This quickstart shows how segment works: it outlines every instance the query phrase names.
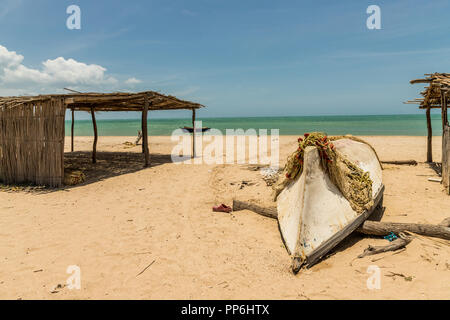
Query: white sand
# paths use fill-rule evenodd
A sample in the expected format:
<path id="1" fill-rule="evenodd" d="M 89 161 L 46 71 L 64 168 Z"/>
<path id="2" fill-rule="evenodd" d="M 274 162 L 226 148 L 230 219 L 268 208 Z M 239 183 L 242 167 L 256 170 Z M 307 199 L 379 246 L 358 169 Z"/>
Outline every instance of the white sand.
<path id="1" fill-rule="evenodd" d="M 18 192 L 14 193 L 0 192 L 0 298 L 5 299 L 125 299 L 333 299 L 425 299 L 450 297 L 450 250 L 445 240 L 416 239 L 403 251 L 397 254 L 390 253 L 359 259 L 354 259 L 369 245 L 385 245 L 387 240 L 352 235 L 334 250 L 334 254 L 309 270 L 293 275 L 290 270 L 290 259 L 282 243 L 276 221 L 245 211 L 228 214 L 211 212 L 211 206 L 222 203 L 231 204 L 233 197 L 267 203 L 270 192 L 258 172 L 248 170 L 246 165 L 174 165 L 168 158 L 173 145 L 169 137 L 150 137 L 150 146 L 154 167 L 143 169 L 140 162 L 104 162 L 100 153 L 99 162 L 103 179 L 84 185 L 43 194 Z M 382 175 L 386 186 L 384 204 L 387 208 L 383 221 L 437 223 L 449 216 L 450 200 L 439 183 L 429 182 L 427 178 L 437 176 L 427 164 L 421 163 L 416 167 L 386 165 Z M 383 160 L 415 159 L 424 162 L 426 155 L 426 137 L 367 137 Z M 100 137 L 99 151 L 139 151 L 140 147 L 124 149 L 123 141 L 134 141 L 134 137 Z M 81 269 L 81 290 L 61 289 L 51 293 L 58 284 L 66 284 L 68 265 L 78 265 Z M 367 269 L 371 264 L 381 267 L 381 290 L 369 290 L 366 285 Z M 296 137 L 281 137 L 281 161 L 296 147 Z M 76 138 L 76 150 L 90 150 L 92 138 Z M 440 159 L 440 138 L 434 138 L 434 157 Z M 391 272 L 413 277 L 410 282 L 399 276 L 390 277 Z M 239 188 L 242 180 L 252 181 L 256 184 Z M 153 260 L 153 265 L 137 276 Z"/>

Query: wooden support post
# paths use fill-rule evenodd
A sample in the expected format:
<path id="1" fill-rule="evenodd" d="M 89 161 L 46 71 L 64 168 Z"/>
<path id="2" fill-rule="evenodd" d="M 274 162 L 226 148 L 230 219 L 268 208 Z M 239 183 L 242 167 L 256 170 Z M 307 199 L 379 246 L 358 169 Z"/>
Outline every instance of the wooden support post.
<path id="1" fill-rule="evenodd" d="M 91 112 L 93 124 L 94 132 L 94 141 L 93 146 L 92 161 L 95 165 L 96 161 L 96 155 L 98 138 L 97 123 L 96 125 L 95 111 L 93 107 L 91 107 Z"/>
<path id="2" fill-rule="evenodd" d="M 446 124 L 447 126 L 448 124 L 448 120 L 447 103 L 448 96 L 447 92 L 443 92 L 443 105 L 441 106 L 443 110 L 443 114 L 444 128 Z"/>
<path id="3" fill-rule="evenodd" d="M 71 152 L 74 152 L 74 109 L 71 110 L 72 115 L 71 132 Z"/>
<path id="4" fill-rule="evenodd" d="M 446 189 L 448 194 L 450 194 L 450 139 L 450 127 L 446 124 L 445 124 L 442 137 L 442 162 L 441 169 L 442 183 Z"/>
<path id="5" fill-rule="evenodd" d="M 142 152 L 144 155 L 145 153 L 144 138 L 143 137 L 145 123 L 147 122 L 147 118 L 145 117 L 144 116 L 144 110 L 141 115 L 141 128 L 142 142 L 141 146 Z M 139 136 L 139 133 L 138 134 Z"/>
<path id="6" fill-rule="evenodd" d="M 445 123 L 444 106 L 445 95 L 444 93 L 441 89 L 440 91 L 441 101 L 441 117 L 442 125 L 442 129 L 444 129 L 445 125 L 446 121 Z"/>
<path id="7" fill-rule="evenodd" d="M 432 134 L 431 115 L 431 111 L 430 113 L 431 108 L 428 106 L 426 110 L 427 126 L 428 133 L 427 142 L 427 162 L 431 163 L 432 161 L 433 163 L 432 154 Z"/>
<path id="8" fill-rule="evenodd" d="M 196 129 L 195 125 L 196 117 L 196 111 L 194 108 L 192 111 L 192 125 L 193 129 L 192 138 L 192 153 L 191 158 L 195 158 L 196 156 Z"/>
<path id="9" fill-rule="evenodd" d="M 148 136 L 148 118 L 149 100 L 147 94 L 144 99 L 144 107 L 142 115 L 143 124 L 142 126 L 143 144 L 145 160 L 145 167 L 149 167 L 149 157 Z"/>

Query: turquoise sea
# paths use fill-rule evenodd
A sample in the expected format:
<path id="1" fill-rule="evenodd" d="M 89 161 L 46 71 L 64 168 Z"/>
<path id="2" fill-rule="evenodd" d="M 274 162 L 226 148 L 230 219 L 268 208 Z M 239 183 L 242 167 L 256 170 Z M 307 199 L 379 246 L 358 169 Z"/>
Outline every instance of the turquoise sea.
<path id="1" fill-rule="evenodd" d="M 300 135 L 306 132 L 320 131 L 332 135 L 352 134 L 357 135 L 392 135 L 425 136 L 427 132 L 425 114 L 419 115 L 385 115 L 363 116 L 319 116 L 285 117 L 217 118 L 208 118 L 200 119 L 203 126 L 219 129 L 224 133 L 226 129 L 279 129 L 281 135 Z M 97 120 L 99 135 L 104 136 L 136 136 L 141 124 L 139 119 L 132 120 Z M 173 130 L 185 126 L 191 126 L 191 119 L 149 119 L 149 134 L 154 136 L 163 135 L 171 135 Z M 75 136 L 89 136 L 94 135 L 91 120 L 77 120 L 75 124 Z M 432 114 L 433 135 L 441 135 L 441 122 L 439 114 Z M 66 119 L 66 136 L 70 135 L 71 122 Z"/>

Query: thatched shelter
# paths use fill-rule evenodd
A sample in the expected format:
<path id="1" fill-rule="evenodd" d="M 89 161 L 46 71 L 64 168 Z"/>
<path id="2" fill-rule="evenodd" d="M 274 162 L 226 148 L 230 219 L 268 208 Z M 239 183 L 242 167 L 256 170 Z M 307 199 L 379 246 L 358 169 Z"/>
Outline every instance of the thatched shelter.
<path id="1" fill-rule="evenodd" d="M 204 107 L 200 104 L 182 100 L 155 92 L 148 91 L 137 93 L 80 93 L 72 94 L 8 97 L 0 97 L 0 181 L 8 184 L 23 183 L 30 183 L 55 187 L 62 186 L 64 179 L 64 156 L 65 116 L 66 110 L 70 109 L 72 113 L 71 142 L 71 148 L 73 152 L 74 111 L 86 111 L 91 113 L 94 132 L 94 139 L 92 159 L 96 163 L 96 151 L 98 136 L 95 111 L 138 111 L 142 113 L 142 124 L 143 150 L 146 166 L 150 164 L 148 142 L 148 111 L 155 110 L 170 110 L 183 109 L 192 110 L 192 122 L 195 129 L 195 110 Z M 193 156 L 195 153 L 195 130 L 193 130 Z"/>
<path id="2" fill-rule="evenodd" d="M 442 127 L 443 131 L 442 152 L 442 179 L 443 183 L 450 193 L 449 181 L 450 165 L 450 129 L 448 119 L 448 102 L 450 95 L 450 73 L 435 73 L 431 74 L 425 74 L 425 78 L 421 79 L 411 80 L 411 84 L 423 83 L 427 84 L 424 91 L 421 92 L 422 97 L 405 103 L 418 104 L 420 109 L 425 109 L 426 113 L 428 133 L 427 150 L 427 162 L 433 162 L 432 153 L 432 136 L 431 113 L 431 109 L 441 109 Z"/>

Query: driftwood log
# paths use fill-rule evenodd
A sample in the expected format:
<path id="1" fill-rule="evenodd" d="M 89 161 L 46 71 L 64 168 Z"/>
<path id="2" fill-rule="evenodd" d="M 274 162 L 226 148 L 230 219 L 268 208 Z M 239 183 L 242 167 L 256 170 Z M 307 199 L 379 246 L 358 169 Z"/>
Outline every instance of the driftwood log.
<path id="1" fill-rule="evenodd" d="M 357 230 L 360 233 L 368 235 L 384 236 L 389 235 L 392 231 L 396 234 L 407 231 L 426 236 L 441 238 L 446 240 L 450 240 L 450 216 L 437 225 L 428 224 L 406 223 L 400 223 L 382 222 L 366 220 Z M 233 211 L 249 210 L 269 218 L 277 219 L 277 207 L 262 207 L 253 203 L 237 200 L 233 200 Z"/>
<path id="2" fill-rule="evenodd" d="M 257 205 L 253 203 L 236 200 L 233 200 L 233 211 L 249 210 L 269 218 L 277 219 L 278 216 L 276 207 L 264 207 Z"/>
<path id="3" fill-rule="evenodd" d="M 398 223 L 382 222 L 372 221 L 366 220 L 357 230 L 358 232 L 369 235 L 385 236 L 393 232 L 396 234 L 400 234 L 402 232 L 407 231 L 426 236 L 434 237 L 443 239 L 450 240 L 450 227 L 439 224 L 437 225 L 428 224 L 406 223 Z M 444 222 L 449 219 L 447 219 L 442 222 Z"/>
<path id="4" fill-rule="evenodd" d="M 416 160 L 401 160 L 399 161 L 381 161 L 382 164 L 386 164 L 401 165 L 412 165 L 416 166 L 418 164 Z"/>
<path id="5" fill-rule="evenodd" d="M 392 241 L 389 245 L 383 246 L 373 246 L 369 245 L 368 248 L 365 249 L 363 253 L 358 256 L 358 258 L 362 258 L 369 255 L 373 255 L 390 251 L 395 251 L 399 249 L 403 248 L 412 241 L 413 237 L 405 235 L 404 233 L 400 233 L 398 238 Z"/>

